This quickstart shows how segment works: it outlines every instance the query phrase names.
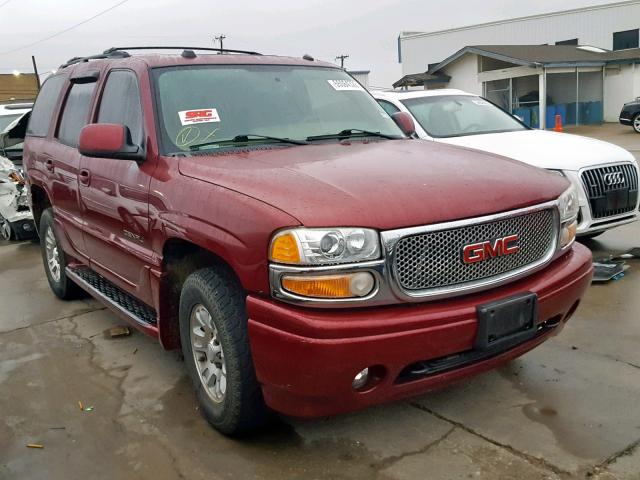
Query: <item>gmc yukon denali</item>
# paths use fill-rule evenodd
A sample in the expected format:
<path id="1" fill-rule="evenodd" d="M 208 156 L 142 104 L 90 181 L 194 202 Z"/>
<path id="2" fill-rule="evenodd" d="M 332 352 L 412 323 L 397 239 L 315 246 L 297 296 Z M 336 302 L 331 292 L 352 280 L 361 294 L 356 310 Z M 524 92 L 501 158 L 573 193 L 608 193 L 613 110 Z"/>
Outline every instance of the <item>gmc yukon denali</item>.
<path id="1" fill-rule="evenodd" d="M 262 426 L 274 411 L 303 418 L 332 415 L 416 395 L 496 367 L 532 349 L 560 331 L 576 309 L 593 275 L 590 251 L 574 242 L 578 207 L 576 192 L 563 177 L 489 153 L 411 139 L 413 124 L 404 112 L 390 117 L 362 87 L 343 70 L 308 56 L 300 59 L 226 50 L 213 55 L 200 48 L 159 54 L 115 47 L 92 57 L 71 59 L 43 84 L 28 125 L 24 152 L 30 202 L 41 240 L 43 262 L 51 290 L 64 300 L 86 291 L 143 332 L 157 338 L 165 349 L 181 349 L 204 416 L 219 431 L 232 436 Z"/>

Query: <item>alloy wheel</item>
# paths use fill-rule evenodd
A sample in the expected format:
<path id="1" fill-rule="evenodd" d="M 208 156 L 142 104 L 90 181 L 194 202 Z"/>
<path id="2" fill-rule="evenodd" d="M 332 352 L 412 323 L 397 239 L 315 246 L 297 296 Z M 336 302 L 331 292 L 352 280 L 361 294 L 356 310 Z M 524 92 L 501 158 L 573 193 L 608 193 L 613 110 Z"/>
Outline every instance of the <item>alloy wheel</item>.
<path id="1" fill-rule="evenodd" d="M 3 218 L 0 218 L 0 239 L 3 240 L 10 240 L 11 236 L 11 227 L 8 221 Z"/>
<path id="2" fill-rule="evenodd" d="M 216 403 L 220 403 L 224 400 L 227 384 L 227 374 L 224 353 L 220 342 L 218 330 L 207 308 L 201 304 L 196 304 L 192 310 L 190 318 L 191 345 L 195 363 L 201 383 L 209 397 Z"/>
<path id="3" fill-rule="evenodd" d="M 56 239 L 52 228 L 47 228 L 45 236 L 45 250 L 47 262 L 47 267 L 52 278 L 57 284 L 60 280 L 61 273 L 60 266 L 60 261 L 58 247 Z"/>
<path id="4" fill-rule="evenodd" d="M 636 132 L 640 133 L 640 115 L 636 115 L 636 116 L 633 121 L 633 127 Z"/>

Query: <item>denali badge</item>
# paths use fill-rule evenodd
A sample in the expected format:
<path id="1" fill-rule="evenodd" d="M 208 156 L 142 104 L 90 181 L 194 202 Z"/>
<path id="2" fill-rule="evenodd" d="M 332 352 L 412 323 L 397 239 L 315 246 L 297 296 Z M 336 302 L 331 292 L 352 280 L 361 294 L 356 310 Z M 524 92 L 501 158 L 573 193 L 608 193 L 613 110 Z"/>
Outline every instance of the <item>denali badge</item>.
<path id="1" fill-rule="evenodd" d="M 625 183 L 625 179 L 622 172 L 613 172 L 607 173 L 603 176 L 604 183 L 608 186 L 612 186 L 621 185 Z"/>
<path id="2" fill-rule="evenodd" d="M 463 260 L 465 264 L 471 264 L 498 257 L 517 253 L 519 250 L 519 235 L 510 235 L 491 241 L 486 241 L 467 245 L 463 247 Z"/>

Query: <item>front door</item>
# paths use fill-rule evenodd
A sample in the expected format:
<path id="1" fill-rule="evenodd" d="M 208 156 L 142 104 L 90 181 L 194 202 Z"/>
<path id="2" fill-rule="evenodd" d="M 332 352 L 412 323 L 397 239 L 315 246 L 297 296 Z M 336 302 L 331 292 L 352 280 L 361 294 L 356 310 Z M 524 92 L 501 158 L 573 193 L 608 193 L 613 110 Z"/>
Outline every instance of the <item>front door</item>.
<path id="1" fill-rule="evenodd" d="M 82 156 L 80 163 L 80 195 L 85 228 L 84 237 L 92 268 L 121 287 L 135 294 L 142 300 L 151 303 L 148 292 L 149 268 L 152 259 L 151 242 L 149 236 L 148 206 L 150 175 L 154 166 L 153 162 L 137 162 L 130 160 L 88 157 Z M 105 82 L 95 118 L 97 123 L 113 123 L 128 126 L 135 144 L 142 145 L 144 140 L 142 112 L 139 87 L 136 75 L 132 70 L 111 70 Z"/>

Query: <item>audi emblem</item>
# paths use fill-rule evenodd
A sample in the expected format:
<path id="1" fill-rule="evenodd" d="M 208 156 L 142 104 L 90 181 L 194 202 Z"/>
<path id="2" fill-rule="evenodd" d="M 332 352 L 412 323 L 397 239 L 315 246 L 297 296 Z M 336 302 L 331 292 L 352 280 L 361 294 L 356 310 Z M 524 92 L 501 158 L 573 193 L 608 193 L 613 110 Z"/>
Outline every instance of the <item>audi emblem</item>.
<path id="1" fill-rule="evenodd" d="M 614 172 L 610 173 L 603 174 L 604 183 L 608 186 L 614 186 L 623 185 L 625 182 L 625 178 L 623 172 Z"/>

